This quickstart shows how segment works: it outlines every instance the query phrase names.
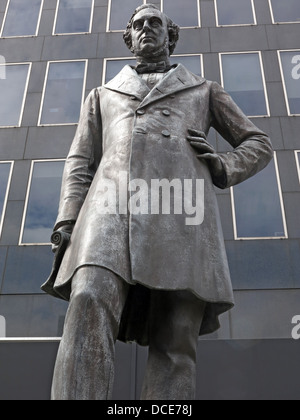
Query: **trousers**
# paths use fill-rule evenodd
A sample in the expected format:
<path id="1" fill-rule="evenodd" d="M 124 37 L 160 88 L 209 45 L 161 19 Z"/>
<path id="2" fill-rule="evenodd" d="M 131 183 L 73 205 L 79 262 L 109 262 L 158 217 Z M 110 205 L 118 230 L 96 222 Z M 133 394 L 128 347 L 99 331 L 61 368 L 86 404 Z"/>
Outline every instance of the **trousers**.
<path id="1" fill-rule="evenodd" d="M 131 286 L 111 271 L 96 266 L 87 266 L 79 269 L 73 277 L 71 297 L 66 316 L 62 339 L 59 347 L 54 370 L 51 395 L 51 400 L 112 400 L 114 378 L 115 348 L 122 312 Z M 152 290 L 150 309 L 150 337 L 148 358 L 141 396 L 141 400 L 184 400 L 195 399 L 196 385 L 196 365 L 197 343 L 206 304 L 187 291 L 164 291 Z"/>

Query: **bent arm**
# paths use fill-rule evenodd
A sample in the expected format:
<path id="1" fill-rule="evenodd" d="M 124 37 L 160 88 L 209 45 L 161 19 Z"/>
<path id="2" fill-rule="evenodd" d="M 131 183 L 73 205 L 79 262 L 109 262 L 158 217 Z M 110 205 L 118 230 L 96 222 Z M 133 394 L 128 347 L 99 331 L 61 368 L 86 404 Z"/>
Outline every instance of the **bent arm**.
<path id="1" fill-rule="evenodd" d="M 211 88 L 210 103 L 210 107 L 213 118 L 211 125 L 221 134 L 223 138 L 229 142 L 234 149 L 232 152 L 222 153 L 218 154 L 223 166 L 223 174 L 213 181 L 219 188 L 227 188 L 233 186 L 242 182 L 264 169 L 271 160 L 273 156 L 272 146 L 269 137 L 252 123 L 235 103 L 229 94 L 217 83 L 213 82 Z"/>
<path id="2" fill-rule="evenodd" d="M 102 129 L 100 109 L 99 94 L 98 89 L 94 89 L 88 96 L 82 109 L 78 126 L 66 161 L 63 175 L 58 215 L 54 228 L 56 230 L 65 225 L 73 225 L 76 221 L 79 213 L 102 157 Z"/>

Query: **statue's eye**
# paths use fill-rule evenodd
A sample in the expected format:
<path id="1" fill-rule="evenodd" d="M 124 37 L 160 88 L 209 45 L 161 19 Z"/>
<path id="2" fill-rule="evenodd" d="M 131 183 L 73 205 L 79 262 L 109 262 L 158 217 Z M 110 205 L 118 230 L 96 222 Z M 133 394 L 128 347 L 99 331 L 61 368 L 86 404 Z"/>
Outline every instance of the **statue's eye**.
<path id="1" fill-rule="evenodd" d="M 154 27 L 158 27 L 162 25 L 162 22 L 161 21 L 157 19 L 153 19 L 151 22 L 151 26 Z"/>
<path id="2" fill-rule="evenodd" d="M 141 30 L 143 27 L 143 23 L 140 21 L 136 21 L 134 24 L 134 29 L 137 30 Z"/>

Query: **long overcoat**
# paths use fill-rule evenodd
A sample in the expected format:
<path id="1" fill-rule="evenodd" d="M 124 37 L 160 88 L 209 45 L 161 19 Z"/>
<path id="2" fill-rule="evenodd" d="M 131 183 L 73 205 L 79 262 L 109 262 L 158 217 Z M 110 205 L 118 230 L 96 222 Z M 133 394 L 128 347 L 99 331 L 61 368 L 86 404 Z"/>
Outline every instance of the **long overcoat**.
<path id="1" fill-rule="evenodd" d="M 57 229 L 68 222 L 76 222 L 71 239 L 63 258 L 54 286 L 54 294 L 68 301 L 70 295 L 70 283 L 75 271 L 82 266 L 93 265 L 105 267 L 118 275 L 132 286 L 123 315 L 119 339 L 125 341 L 136 341 L 143 345 L 148 343 L 147 331 L 149 295 L 150 289 L 171 290 L 190 290 L 198 297 L 207 302 L 205 315 L 200 335 L 209 333 L 219 328 L 218 316 L 232 307 L 234 303 L 231 283 L 214 184 L 221 188 L 227 188 L 243 181 L 265 167 L 272 157 L 272 149 L 268 137 L 247 118 L 218 83 L 208 81 L 191 73 L 180 63 L 174 68 L 151 90 L 131 66 L 127 66 L 109 83 L 93 90 L 85 101 L 76 134 L 66 161 L 62 184 L 59 212 L 55 227 Z M 214 127 L 233 147 L 232 152 L 220 154 L 223 166 L 223 175 L 217 178 L 210 173 L 207 163 L 197 157 L 197 151 L 187 142 L 188 129 L 198 130 L 208 134 L 210 127 Z M 151 214 L 151 180 L 180 181 L 182 186 L 182 214 L 174 209 L 167 214 Z M 184 188 L 186 180 L 201 180 L 203 189 L 198 198 L 203 200 L 204 217 L 199 224 L 190 224 L 186 221 L 193 216 L 185 214 Z M 143 185 L 148 185 L 148 211 L 145 211 L 145 194 L 137 195 Z M 126 200 L 131 198 L 135 200 L 135 210 L 126 210 Z M 178 199 L 178 191 L 169 187 L 170 201 Z M 143 214 L 138 214 L 139 204 L 143 210 Z"/>

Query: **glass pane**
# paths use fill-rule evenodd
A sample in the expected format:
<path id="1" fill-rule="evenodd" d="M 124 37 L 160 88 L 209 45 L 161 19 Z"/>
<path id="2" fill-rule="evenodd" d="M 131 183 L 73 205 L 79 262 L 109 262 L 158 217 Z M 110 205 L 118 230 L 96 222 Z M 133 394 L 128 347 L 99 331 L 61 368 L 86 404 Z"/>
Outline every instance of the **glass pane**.
<path id="1" fill-rule="evenodd" d="M 143 3 L 142 0 L 111 0 L 110 22 L 109 27 L 110 30 L 125 30 L 130 19 L 135 9 Z"/>
<path id="2" fill-rule="evenodd" d="M 83 85 L 85 70 L 85 62 L 61 62 L 59 63 L 50 63 L 46 87 L 40 124 L 68 124 L 77 123 L 79 119 L 82 102 Z"/>
<path id="3" fill-rule="evenodd" d="M 284 81 L 286 89 L 289 110 L 288 110 L 290 114 L 300 114 L 300 50 L 298 51 L 293 51 L 281 52 L 280 54 L 283 72 Z"/>
<path id="4" fill-rule="evenodd" d="M 92 0 L 60 0 L 57 15 L 55 31 L 56 34 L 81 33 L 90 32 L 90 28 L 92 9 Z"/>
<path id="5" fill-rule="evenodd" d="M 268 114 L 260 61 L 258 53 L 252 53 L 248 54 L 226 54 L 222 55 L 222 65 L 224 84 L 225 89 L 244 112 L 247 116 L 265 116 Z"/>
<path id="6" fill-rule="evenodd" d="M 261 172 L 244 182 L 234 187 L 234 197 L 236 221 L 237 233 L 237 238 L 257 238 L 280 237 L 285 237 L 285 232 L 277 179 L 275 165 L 275 160 L 272 160 L 270 164 Z"/>
<path id="7" fill-rule="evenodd" d="M 172 19 L 175 23 L 181 27 L 192 27 L 199 26 L 200 22 L 199 21 L 198 0 L 163 0 L 163 9 L 164 13 Z"/>
<path id="8" fill-rule="evenodd" d="M 57 215 L 60 194 L 61 182 L 64 165 L 64 161 L 50 161 L 48 162 L 35 162 L 34 165 L 30 188 L 23 234 L 22 243 L 50 243 L 50 238 Z"/>
<path id="9" fill-rule="evenodd" d="M 3 29 L 2 36 L 4 37 L 21 36 L 25 36 L 36 35 L 37 27 L 41 6 L 42 0 L 32 0 L 28 1 L 20 0 L 10 0 Z"/>
<path id="10" fill-rule="evenodd" d="M 271 4 L 273 12 L 274 20 L 274 22 L 299 22 L 300 20 L 300 4 L 299 0 L 271 0 Z"/>
<path id="11" fill-rule="evenodd" d="M 0 126 L 19 126 L 25 91 L 29 68 L 29 64 L 21 65 L 0 65 L 0 69 L 5 69 L 0 73 L 5 74 L 5 78 L 0 80 Z"/>
<path id="12" fill-rule="evenodd" d="M 4 214 L 4 207 L 7 191 L 9 186 L 8 185 L 11 167 L 11 163 L 0 163 L 0 233 L 1 235 L 2 220 L 3 222 Z"/>
<path id="13" fill-rule="evenodd" d="M 218 25 L 235 25 L 254 24 L 255 22 L 252 5 L 252 0 L 216 0 L 217 11 L 218 19 Z"/>
<path id="14" fill-rule="evenodd" d="M 196 55 L 194 56 L 171 56 L 170 58 L 171 64 L 175 64 L 180 63 L 182 64 L 189 70 L 193 73 L 199 76 L 203 76 L 202 70 L 201 57 L 202 56 Z"/>
<path id="15" fill-rule="evenodd" d="M 119 60 L 107 60 L 106 63 L 105 84 L 106 83 L 112 79 L 121 71 L 124 66 L 129 65 L 134 66 L 136 62 L 134 58 L 133 59 Z"/>
<path id="16" fill-rule="evenodd" d="M 4 295 L 0 296 L 1 315 L 6 319 L 6 337 L 60 337 L 62 333 L 65 315 L 67 310 L 68 302 L 48 296 L 40 295 L 22 295 Z"/>

